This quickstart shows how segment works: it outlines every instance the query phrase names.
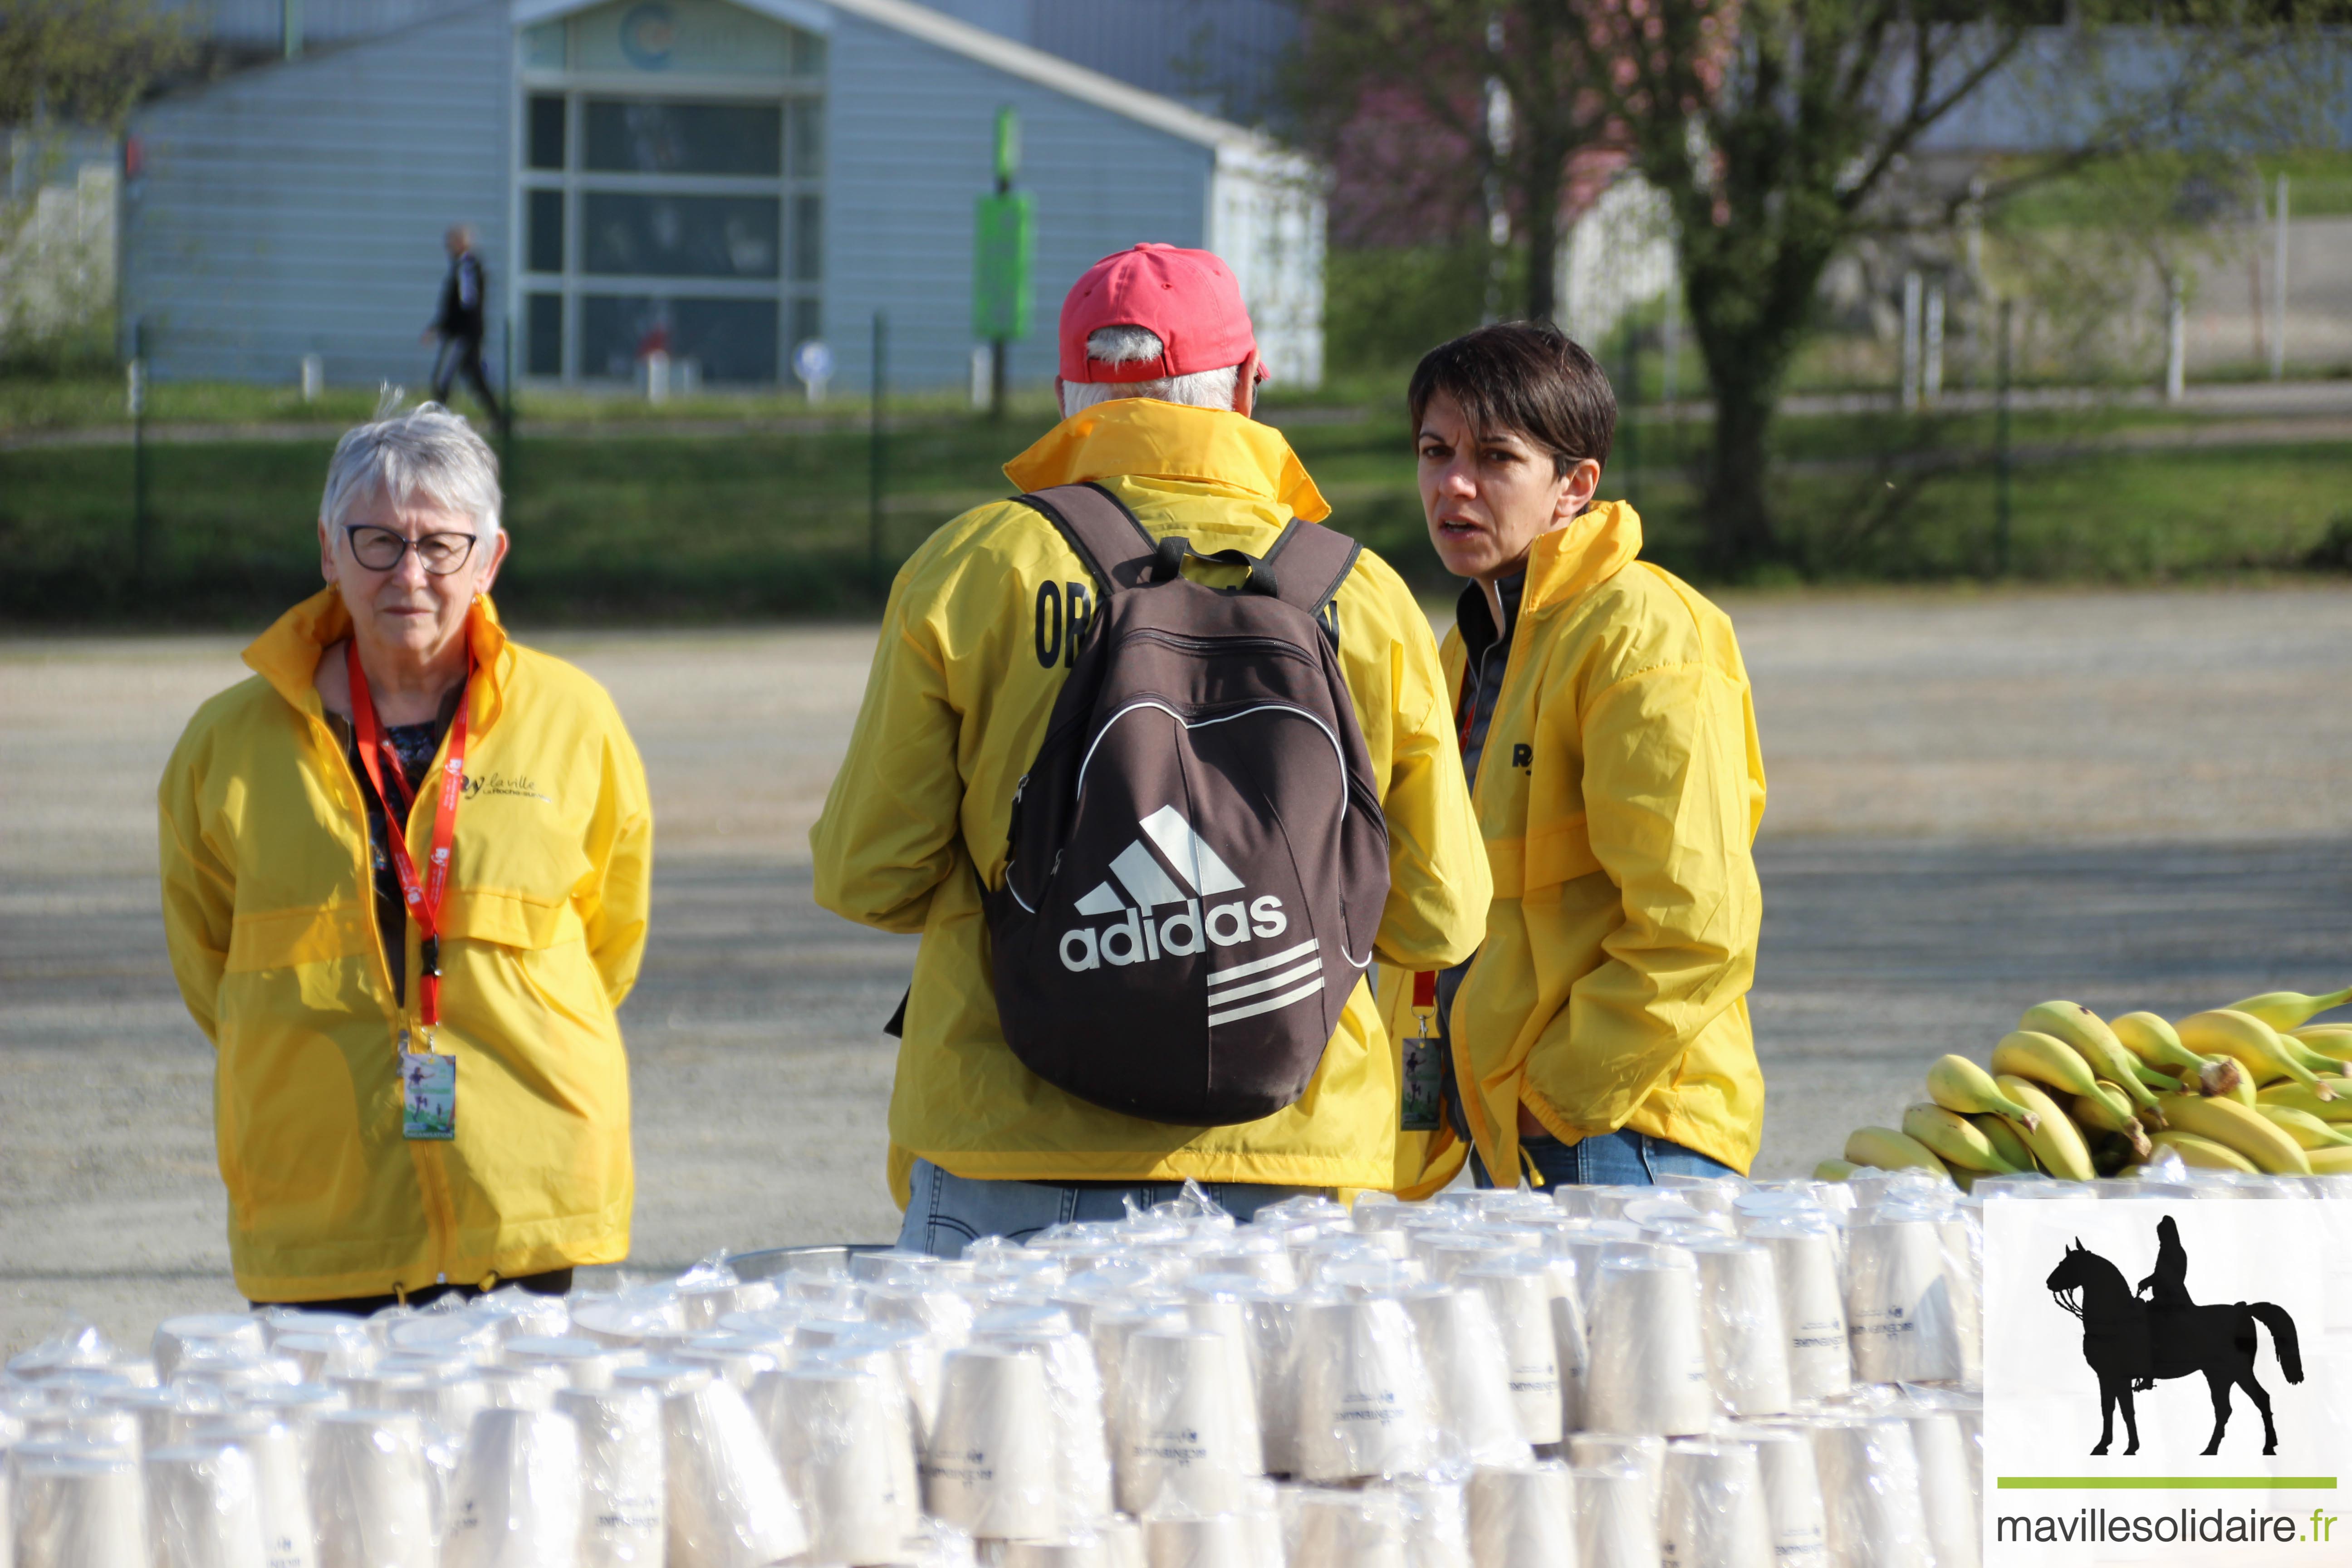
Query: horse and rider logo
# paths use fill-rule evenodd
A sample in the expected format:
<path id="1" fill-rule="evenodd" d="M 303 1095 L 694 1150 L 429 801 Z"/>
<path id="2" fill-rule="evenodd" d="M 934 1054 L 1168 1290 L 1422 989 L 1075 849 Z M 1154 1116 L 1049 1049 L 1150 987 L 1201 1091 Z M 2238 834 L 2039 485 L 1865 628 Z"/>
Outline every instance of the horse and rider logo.
<path id="1" fill-rule="evenodd" d="M 2133 1289 L 2115 1264 L 2074 1240 L 2044 1281 L 2057 1305 L 2083 1322 L 2083 1355 L 2098 1379 L 2103 1422 L 2095 1457 L 2109 1453 L 2116 1408 L 2120 1405 L 2129 1438 L 2126 1456 L 2140 1451 L 2134 1396 L 2162 1380 L 2202 1374 L 2210 1391 L 2215 1423 L 2202 1455 L 2217 1455 L 2230 1417 L 2231 1386 L 2242 1388 L 2263 1416 L 2265 1456 L 2278 1450 L 2270 1397 L 2254 1374 L 2260 1326 L 2269 1329 L 2278 1361 L 2289 1384 L 2304 1382 L 2296 1324 L 2286 1310 L 2268 1301 L 2200 1306 L 2187 1289 L 2189 1259 L 2174 1218 L 2166 1215 L 2158 1222 L 2158 1254 L 2153 1270 Z"/>

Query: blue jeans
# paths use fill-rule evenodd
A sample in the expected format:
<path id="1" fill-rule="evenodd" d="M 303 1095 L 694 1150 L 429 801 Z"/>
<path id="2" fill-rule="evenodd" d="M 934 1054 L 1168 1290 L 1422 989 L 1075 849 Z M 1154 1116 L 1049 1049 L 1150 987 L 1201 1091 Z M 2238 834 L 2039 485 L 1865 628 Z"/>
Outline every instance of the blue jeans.
<path id="1" fill-rule="evenodd" d="M 1706 1176 L 1738 1176 L 1736 1170 L 1707 1156 L 1669 1142 L 1624 1128 L 1608 1135 L 1582 1139 L 1568 1145 L 1547 1133 L 1521 1134 L 1520 1145 L 1546 1184 L 1652 1185 L 1664 1173 Z M 1474 1144 L 1471 1154 L 1474 1181 L 1481 1188 L 1496 1186 Z"/>
<path id="2" fill-rule="evenodd" d="M 1117 1184 L 1104 1183 L 1058 1184 L 961 1178 L 919 1157 L 910 1173 L 911 1194 L 897 1245 L 899 1249 L 957 1258 L 971 1241 L 998 1235 L 1024 1243 L 1046 1226 L 1066 1223 L 1127 1218 L 1125 1199 L 1132 1197 L 1139 1208 L 1174 1199 L 1181 1193 L 1181 1183 Z M 1209 1195 L 1239 1222 L 1248 1223 L 1263 1206 L 1297 1195 L 1329 1195 L 1329 1189 L 1250 1184 L 1202 1184 Z"/>

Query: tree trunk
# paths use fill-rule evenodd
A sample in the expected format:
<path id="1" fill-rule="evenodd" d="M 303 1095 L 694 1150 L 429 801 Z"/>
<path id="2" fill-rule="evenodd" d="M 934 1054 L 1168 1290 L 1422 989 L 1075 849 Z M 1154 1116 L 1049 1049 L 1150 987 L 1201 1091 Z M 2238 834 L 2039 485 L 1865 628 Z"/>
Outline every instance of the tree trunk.
<path id="1" fill-rule="evenodd" d="M 1566 156 L 1539 157 L 1535 158 L 1526 187 L 1524 205 L 1528 232 L 1527 321 L 1555 323 L 1558 309 L 1556 271 L 1560 236 L 1561 174 Z"/>
<path id="2" fill-rule="evenodd" d="M 1778 376 L 1755 376 L 1733 356 L 1728 363 L 1709 354 L 1715 418 L 1705 489 L 1705 514 L 1710 565 L 1725 579 L 1743 579 L 1776 555 L 1778 547 L 1767 486 L 1768 440 L 1779 389 Z"/>

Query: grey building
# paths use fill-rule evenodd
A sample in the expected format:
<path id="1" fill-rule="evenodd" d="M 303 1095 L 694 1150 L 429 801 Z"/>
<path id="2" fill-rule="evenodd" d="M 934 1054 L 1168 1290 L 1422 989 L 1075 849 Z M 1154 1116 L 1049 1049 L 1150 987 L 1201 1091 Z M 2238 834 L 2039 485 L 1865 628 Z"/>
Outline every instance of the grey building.
<path id="1" fill-rule="evenodd" d="M 895 385 L 961 385 L 971 374 L 973 201 L 991 187 L 992 127 L 1000 106 L 1018 110 L 1036 223 L 1034 331 L 1011 357 L 1014 378 L 1034 383 L 1054 374 L 1054 313 L 1067 282 L 1098 256 L 1145 238 L 1209 247 L 1234 265 L 1278 377 L 1313 385 L 1321 369 L 1322 176 L 1318 167 L 1254 131 L 910 0 L 499 0 L 453 8 L 437 0 L 314 0 L 301 50 L 155 100 L 137 114 L 126 159 L 121 235 L 121 320 L 144 324 L 155 374 L 168 377 L 291 381 L 303 355 L 320 355 L 330 382 L 421 381 L 446 226 L 472 224 L 492 274 L 492 358 L 511 332 L 517 366 L 530 378 L 574 384 L 626 382 L 655 348 L 718 385 L 787 380 L 794 345 L 814 337 L 832 344 L 840 380 L 862 384 L 873 318 L 887 314 Z M 215 37 L 287 25 L 277 0 L 215 0 Z"/>

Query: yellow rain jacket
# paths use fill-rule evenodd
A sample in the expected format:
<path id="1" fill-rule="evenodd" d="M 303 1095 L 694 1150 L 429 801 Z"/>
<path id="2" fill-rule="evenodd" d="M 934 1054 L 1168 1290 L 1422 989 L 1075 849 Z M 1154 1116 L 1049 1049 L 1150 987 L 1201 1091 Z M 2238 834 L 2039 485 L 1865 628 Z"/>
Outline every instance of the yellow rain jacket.
<path id="1" fill-rule="evenodd" d="M 1754 975 L 1761 898 L 1749 848 L 1765 808 L 1765 780 L 1747 675 L 1728 617 L 1694 589 L 1637 557 L 1643 535 L 1633 509 L 1614 501 L 1536 541 L 1474 795 L 1495 883 L 1485 942 L 1457 992 L 1449 1023 L 1467 1121 L 1487 1169 L 1507 1183 L 1519 1171 L 1517 1107 L 1565 1142 L 1629 1126 L 1748 1171 L 1759 1143 L 1765 1095 L 1745 1000 Z M 1383 975 L 1383 1012 L 1402 1036 L 1436 1035 L 1416 1013 L 1412 975 Z M 1444 1130 L 1432 1136 L 1419 1192 L 1435 1190 L 1458 1172 L 1467 1151 Z M 1458 629 L 1443 645 L 1449 690 L 1458 707 L 1467 657 Z"/>
<path id="2" fill-rule="evenodd" d="M 230 1249 L 238 1289 L 250 1300 L 317 1301 L 617 1261 L 627 1256 L 633 1194 L 628 1072 L 615 1011 L 633 985 L 646 938 L 652 818 L 641 762 L 608 695 L 574 667 L 509 642 L 487 597 L 468 621 L 475 662 L 466 773 L 443 910 L 442 1014 L 436 1048 L 457 1058 L 455 1141 L 405 1141 L 396 1058 L 401 1029 L 416 1026 L 417 928 L 405 923 L 407 1007 L 396 1005 L 378 934 L 361 789 L 311 682 L 321 650 L 350 633 L 348 615 L 331 587 L 293 608 L 245 652 L 257 675 L 204 703 L 184 733 L 159 786 L 163 899 L 170 955 L 185 1004 L 217 1050 L 215 1105 L 219 1167 L 230 1198 Z M 420 789 L 406 831 L 417 864 L 425 861 L 439 790 Z"/>
<path id="3" fill-rule="evenodd" d="M 889 1114 L 891 1190 L 903 1207 L 915 1156 L 973 1179 L 1244 1182 L 1311 1186 L 1392 1187 L 1398 1169 L 1399 1063 L 1369 988 L 1360 984 L 1304 1097 L 1257 1122 L 1202 1130 L 1139 1121 L 1077 1100 L 1031 1074 L 1004 1043 L 995 1006 L 979 880 L 1002 887 L 1013 789 L 1033 762 L 1075 651 L 1066 606 L 1096 592 L 1086 567 L 1049 521 L 1015 501 L 977 507 L 938 531 L 898 574 L 850 750 L 812 835 L 817 902 L 852 921 L 894 931 L 921 932 Z M 1427 970 L 1459 962 L 1477 946 L 1489 892 L 1428 620 L 1393 570 L 1367 551 L 1336 597 L 1340 658 L 1377 777 L 1390 838 L 1391 887 L 1375 948 L 1380 964 Z M 1004 470 L 1022 491 L 1096 479 L 1118 496 L 1155 537 L 1184 534 L 1201 550 L 1264 553 L 1293 515 L 1318 521 L 1330 510 L 1278 432 L 1235 414 L 1119 398 L 1066 418 Z"/>

